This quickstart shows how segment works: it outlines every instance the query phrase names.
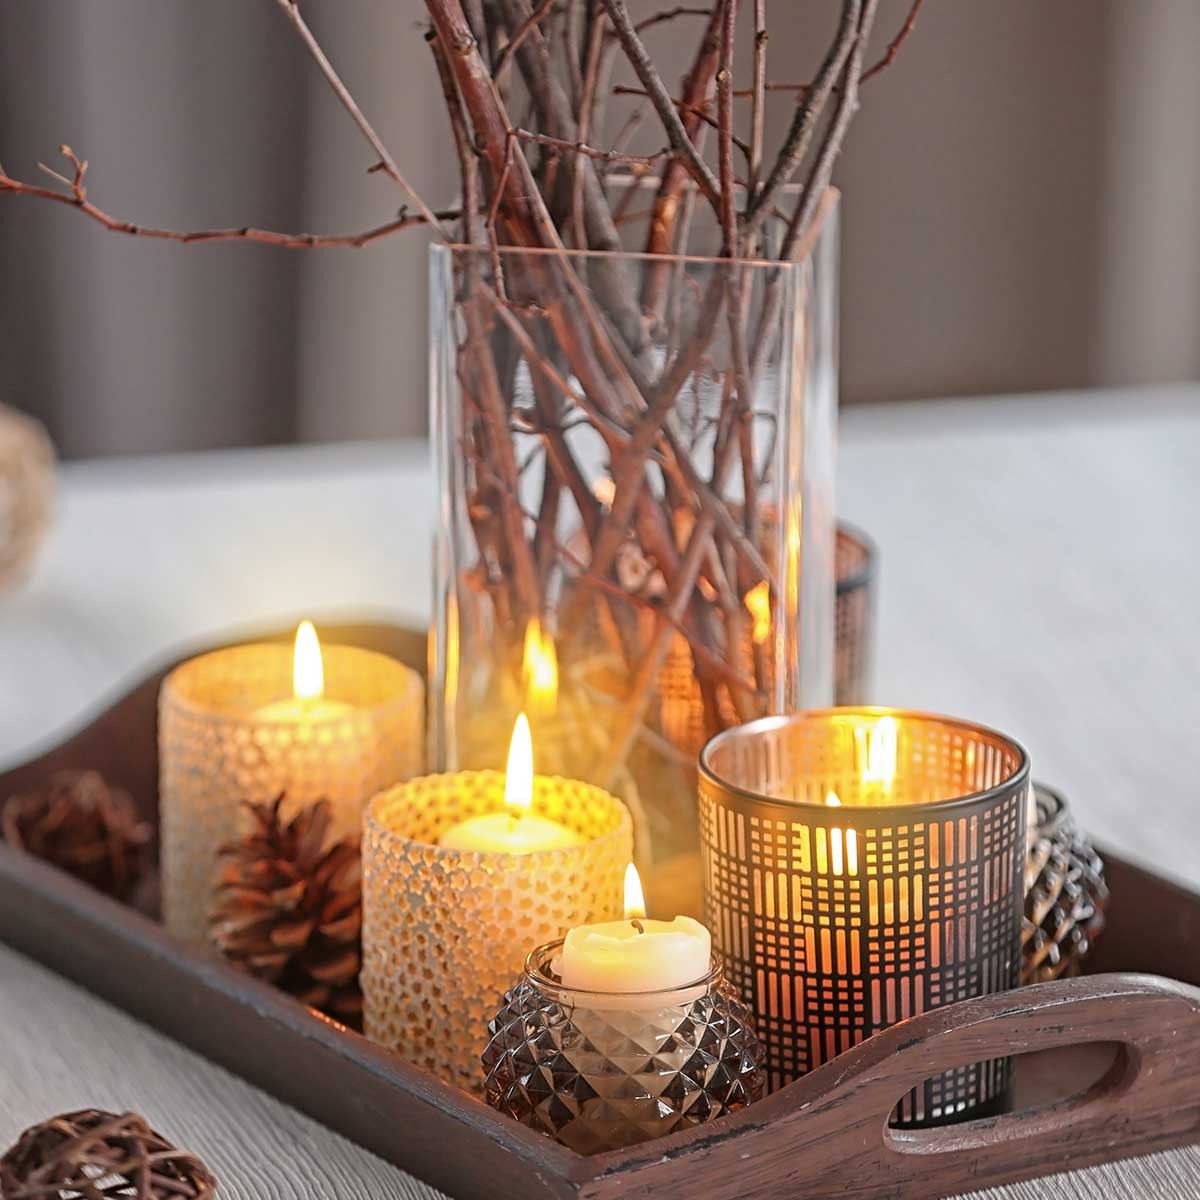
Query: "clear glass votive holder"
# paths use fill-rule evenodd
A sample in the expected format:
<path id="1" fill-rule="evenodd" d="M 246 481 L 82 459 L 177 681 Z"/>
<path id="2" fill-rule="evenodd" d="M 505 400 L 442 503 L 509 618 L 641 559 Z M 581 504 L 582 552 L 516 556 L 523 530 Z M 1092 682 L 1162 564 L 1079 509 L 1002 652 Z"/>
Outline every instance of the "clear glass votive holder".
<path id="1" fill-rule="evenodd" d="M 620 1149 L 711 1121 L 761 1099 L 765 1084 L 760 1044 L 748 1009 L 725 979 L 716 958 L 705 977 L 667 991 L 640 993 L 603 993 L 563 987 L 555 965 L 563 944 L 561 939 L 536 948 L 527 958 L 523 975 L 505 995 L 503 1005 L 488 1024 L 490 1039 L 482 1058 L 487 1102 L 495 1109 L 585 1155 Z"/>
<path id="2" fill-rule="evenodd" d="M 699 760 L 704 918 L 727 975 L 753 1008 L 772 1091 L 834 1058 L 888 1025 L 950 1003 L 1018 985 L 1027 819 L 1032 800 L 1028 756 L 1018 742 L 982 726 L 953 718 L 882 708 L 838 708 L 763 719 L 719 734 L 706 745 Z M 926 1080 L 900 1102 L 894 1124 L 914 1126 L 979 1117 L 1005 1108 L 1010 1090 L 1010 1061 L 1002 1059 L 968 1065 Z"/>
<path id="3" fill-rule="evenodd" d="M 248 827 L 245 801 L 266 802 L 286 792 L 286 814 L 322 799 L 328 801 L 333 819 L 330 838 L 359 837 L 364 805 L 377 792 L 424 769 L 424 685 L 418 673 L 386 655 L 351 646 L 323 646 L 324 696 L 280 715 L 293 691 L 293 646 L 263 643 L 224 648 L 186 661 L 166 676 L 159 695 L 159 741 L 161 856 L 164 922 L 172 933 L 196 943 L 206 943 L 216 883 L 219 848 Z"/>
<path id="4" fill-rule="evenodd" d="M 533 782 L 532 813 L 571 828 L 582 839 L 578 845 L 523 854 L 444 848 L 437 843 L 446 830 L 472 817 L 504 811 L 505 774 L 493 770 L 426 775 L 383 792 L 369 803 L 363 826 L 363 988 L 365 1032 L 369 1038 L 463 1089 L 480 1093 L 482 1085 L 478 1064 L 487 1039 L 486 1024 L 498 1000 L 520 969 L 530 945 L 561 936 L 577 925 L 620 918 L 623 911 L 623 880 L 633 849 L 633 822 L 623 803 L 602 789 L 577 781 L 538 775 Z"/>

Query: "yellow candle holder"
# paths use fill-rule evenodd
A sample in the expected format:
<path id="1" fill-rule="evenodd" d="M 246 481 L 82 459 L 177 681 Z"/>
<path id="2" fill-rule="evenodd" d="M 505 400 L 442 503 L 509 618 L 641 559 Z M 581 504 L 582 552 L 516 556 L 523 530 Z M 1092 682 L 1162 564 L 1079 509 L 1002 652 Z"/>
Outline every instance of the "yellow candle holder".
<path id="1" fill-rule="evenodd" d="M 889 1024 L 947 1004 L 1017 986 L 1027 819 L 1031 790 L 1028 755 L 1013 739 L 970 722 L 893 709 L 843 708 L 761 719 L 722 733 L 708 742 L 700 757 L 700 813 L 705 920 L 731 983 L 750 1004 L 765 1048 L 769 1085 L 773 1090 L 828 1061 Z M 982 1116 L 1004 1107 L 1012 1074 L 1005 1059 L 970 1065 L 927 1080 L 900 1102 L 896 1123 L 916 1125 Z"/>
<path id="2" fill-rule="evenodd" d="M 363 825 L 363 986 L 366 1036 L 461 1088 L 481 1093 L 483 1080 L 480 1061 L 487 1042 L 487 1023 L 532 947 L 563 936 L 573 926 L 622 917 L 624 873 L 632 855 L 632 822 L 625 805 L 604 790 L 576 781 L 538 775 L 533 782 L 532 812 L 568 827 L 583 838 L 581 845 L 520 855 L 447 849 L 436 844 L 446 830 L 472 817 L 504 811 L 504 774 L 490 770 L 425 776 L 392 788 L 371 800 Z"/>
<path id="3" fill-rule="evenodd" d="M 194 942 L 206 942 L 219 847 L 246 828 L 243 801 L 264 801 L 286 791 L 288 812 L 321 799 L 328 799 L 334 819 L 330 837 L 358 836 L 365 802 L 380 790 L 424 769 L 424 687 L 419 675 L 387 656 L 348 646 L 324 646 L 325 697 L 292 717 L 261 712 L 292 693 L 293 650 L 290 645 L 252 644 L 215 651 L 187 661 L 166 676 L 159 698 L 161 856 L 164 922 L 173 933 Z"/>

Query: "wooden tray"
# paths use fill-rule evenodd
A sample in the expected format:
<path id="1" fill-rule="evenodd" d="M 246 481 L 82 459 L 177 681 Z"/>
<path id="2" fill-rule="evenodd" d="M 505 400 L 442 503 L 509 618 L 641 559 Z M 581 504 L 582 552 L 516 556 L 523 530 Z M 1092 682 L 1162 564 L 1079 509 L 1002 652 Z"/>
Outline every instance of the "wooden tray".
<path id="1" fill-rule="evenodd" d="M 585 1158 L 491 1111 L 484 1105 L 220 961 L 176 942 L 157 923 L 24 854 L 0 846 L 0 938 L 376 1153 L 455 1197 L 722 1198 L 779 1197 L 928 1197 L 953 1194 L 1200 1140 L 1200 921 L 1200 896 L 1105 853 L 1112 894 L 1109 924 L 1092 964 L 1093 975 L 959 1003 L 897 1025 L 738 1115 L 632 1149 Z M 150 676 L 59 748 L 0 777 L 0 796 L 35 786 L 57 767 L 95 768 L 157 815 L 156 693 L 165 669 Z M 1016 1112 L 935 1131 L 889 1131 L 887 1117 L 900 1096 L 921 1080 L 955 1066 L 1015 1052 L 1018 1058 Z M 425 637 L 391 627 L 352 626 L 328 631 L 329 639 L 377 648 L 417 666 L 424 664 Z"/>

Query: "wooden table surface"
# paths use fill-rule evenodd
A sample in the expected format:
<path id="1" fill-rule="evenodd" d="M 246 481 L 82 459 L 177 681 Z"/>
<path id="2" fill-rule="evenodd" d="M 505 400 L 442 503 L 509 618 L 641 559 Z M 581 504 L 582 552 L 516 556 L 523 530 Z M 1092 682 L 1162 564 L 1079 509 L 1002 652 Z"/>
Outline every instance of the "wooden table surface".
<path id="1" fill-rule="evenodd" d="M 1002 727 L 1028 744 L 1037 776 L 1064 789 L 1089 827 L 1131 856 L 1200 887 L 1200 788 L 1194 754 L 1200 720 L 1200 387 L 859 408 L 843 414 L 838 511 L 871 532 L 882 548 L 881 614 L 875 696 L 880 702 L 960 713 Z M 0 603 L 0 765 L 13 764 L 59 739 L 109 696 L 181 646 L 303 615 L 383 615 L 422 622 L 428 607 L 428 537 L 433 501 L 424 447 L 409 443 L 279 450 L 75 464 L 64 468 L 59 522 L 31 581 Z M 432 1190 L 48 972 L 0 946 L 0 1149 L 27 1125 L 60 1110 L 93 1105 L 141 1110 L 166 1134 L 205 1157 L 222 1178 L 224 1197 L 426 1198 Z M 994 1200 L 1200 1197 L 1200 1150 L 1189 1149 L 980 1194 Z"/>

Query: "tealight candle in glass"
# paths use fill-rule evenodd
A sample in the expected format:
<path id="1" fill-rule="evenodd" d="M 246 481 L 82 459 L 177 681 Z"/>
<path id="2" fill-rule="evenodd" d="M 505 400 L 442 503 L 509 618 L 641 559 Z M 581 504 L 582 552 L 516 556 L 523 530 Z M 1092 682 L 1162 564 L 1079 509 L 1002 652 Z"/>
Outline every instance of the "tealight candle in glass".
<path id="1" fill-rule="evenodd" d="M 705 917 L 726 972 L 750 1003 L 765 1047 L 770 1087 L 780 1086 L 828 1061 L 887 1025 L 943 1005 L 1017 986 L 1029 785 L 1029 756 L 1013 739 L 968 721 L 898 710 L 843 708 L 766 718 L 718 734 L 700 756 L 700 813 Z M 1004 1108 L 1011 1078 L 1009 1060 L 992 1060 L 929 1079 L 900 1102 L 897 1123 L 917 1125 L 986 1115 Z"/>
<path id="2" fill-rule="evenodd" d="M 311 625 L 303 623 L 294 644 L 246 644 L 204 654 L 175 667 L 162 684 L 159 701 L 161 852 L 164 921 L 172 933 L 198 943 L 206 942 L 216 882 L 219 848 L 246 827 L 245 801 L 266 802 L 285 792 L 288 812 L 321 799 L 328 801 L 333 819 L 332 837 L 358 836 L 365 802 L 381 789 L 421 771 L 424 759 L 424 686 L 418 674 L 386 655 L 351 646 L 320 646 Z"/>
<path id="3" fill-rule="evenodd" d="M 528 722 L 522 716 L 515 727 L 507 772 L 469 771 L 421 777 L 379 794 L 367 808 L 363 845 L 363 993 L 366 1036 L 466 1090 L 481 1091 L 478 1061 L 486 1042 L 486 1021 L 524 960 L 529 946 L 564 934 L 572 926 L 617 916 L 621 912 L 622 876 L 632 852 L 632 821 L 625 805 L 605 791 L 577 781 L 534 774 Z"/>
<path id="4" fill-rule="evenodd" d="M 490 1040 L 483 1056 L 486 1098 L 494 1108 L 586 1155 L 622 1148 L 707 1122 L 760 1099 L 765 1084 L 759 1044 L 747 1009 L 723 978 L 719 963 L 711 957 L 709 932 L 695 920 L 652 921 L 636 915 L 640 905 L 628 903 L 625 921 L 572 929 L 565 938 L 536 948 L 527 958 L 523 977 L 505 994 L 504 1003 L 488 1025 Z"/>

